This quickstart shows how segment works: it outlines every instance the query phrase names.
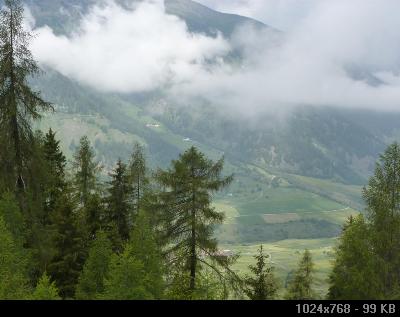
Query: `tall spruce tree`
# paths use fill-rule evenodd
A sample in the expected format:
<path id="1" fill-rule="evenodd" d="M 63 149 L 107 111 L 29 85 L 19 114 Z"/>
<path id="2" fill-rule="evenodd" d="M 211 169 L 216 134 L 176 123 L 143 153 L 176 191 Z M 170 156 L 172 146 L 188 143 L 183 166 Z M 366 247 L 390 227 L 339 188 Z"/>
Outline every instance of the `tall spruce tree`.
<path id="1" fill-rule="evenodd" d="M 20 194 L 25 192 L 27 184 L 24 176 L 31 151 L 31 146 L 34 140 L 30 122 L 40 118 L 40 112 L 51 109 L 51 105 L 43 100 L 38 92 L 33 91 L 28 84 L 29 78 L 38 74 L 39 69 L 28 47 L 32 34 L 23 29 L 23 7 L 20 0 L 5 0 L 5 6 L 0 13 L 0 131 L 1 161 L 2 171 L 6 171 L 10 180 L 9 185 L 11 190 L 16 190 Z"/>
<path id="2" fill-rule="evenodd" d="M 278 288 L 278 284 L 273 272 L 274 268 L 269 264 L 267 262 L 269 255 L 264 255 L 263 248 L 262 244 L 258 250 L 258 254 L 254 256 L 256 261 L 256 265 L 250 265 L 249 268 L 254 276 L 247 276 L 244 281 L 245 285 L 245 292 L 248 297 L 252 300 L 268 300 L 273 299 L 276 295 Z"/>
<path id="3" fill-rule="evenodd" d="M 126 165 L 119 159 L 115 168 L 112 173 L 110 173 L 111 180 L 109 184 L 107 201 L 108 205 L 108 218 L 110 222 L 115 224 L 117 227 L 119 235 L 122 241 L 128 241 L 130 232 L 132 225 L 133 217 L 132 187 L 129 178 Z"/>
<path id="4" fill-rule="evenodd" d="M 54 244 L 56 252 L 47 268 L 46 268 L 51 278 L 56 284 L 62 298 L 73 298 L 75 292 L 75 288 L 86 257 L 84 241 L 84 234 L 80 230 L 77 220 L 75 210 L 74 201 L 70 190 L 66 190 L 62 196 L 58 199 L 54 214 L 52 218 L 53 227 L 55 232 L 54 240 Z"/>
<path id="5" fill-rule="evenodd" d="M 165 171 L 159 170 L 156 177 L 157 181 L 164 189 L 159 195 L 158 208 L 162 211 L 165 235 L 164 239 L 170 259 L 174 262 L 185 262 L 185 270 L 189 275 L 189 282 L 186 288 L 194 293 L 196 286 L 196 274 L 203 264 L 218 271 L 221 266 L 226 270 L 229 263 L 228 258 L 218 256 L 217 242 L 213 235 L 214 225 L 221 223 L 224 218 L 224 214 L 215 210 L 211 205 L 211 194 L 216 192 L 229 185 L 234 177 L 221 177 L 224 161 L 222 159 L 215 163 L 208 159 L 193 146 L 180 156 L 178 160 L 172 162 L 172 167 Z"/>
<path id="6" fill-rule="evenodd" d="M 309 250 L 306 250 L 303 255 L 302 259 L 300 261 L 297 269 L 294 275 L 293 280 L 289 283 L 288 292 L 285 298 L 292 300 L 310 300 L 315 299 L 316 296 L 313 290 L 314 276 L 314 266 L 311 254 Z"/>
<path id="7" fill-rule="evenodd" d="M 74 177 L 74 184 L 81 204 L 85 207 L 90 195 L 97 189 L 98 183 L 98 173 L 100 172 L 101 168 L 98 162 L 95 161 L 95 153 L 86 135 L 80 139 L 80 144 L 74 156 L 73 167 L 75 172 Z"/>
<path id="8" fill-rule="evenodd" d="M 56 140 L 55 134 L 51 128 L 45 135 L 43 147 L 44 157 L 46 164 L 47 177 L 48 181 L 46 185 L 45 192 L 45 199 L 44 203 L 45 217 L 46 217 L 45 222 L 48 223 L 49 219 L 49 215 L 55 208 L 58 199 L 62 194 L 66 187 L 65 173 L 66 163 L 66 159 L 60 148 L 60 141 Z"/>
<path id="9" fill-rule="evenodd" d="M 129 165 L 129 174 L 131 182 L 132 182 L 133 194 L 134 211 L 137 215 L 141 206 L 141 201 L 144 194 L 147 189 L 149 184 L 149 180 L 147 176 L 147 169 L 145 156 L 143 147 L 139 143 L 135 143 L 134 148 Z"/>

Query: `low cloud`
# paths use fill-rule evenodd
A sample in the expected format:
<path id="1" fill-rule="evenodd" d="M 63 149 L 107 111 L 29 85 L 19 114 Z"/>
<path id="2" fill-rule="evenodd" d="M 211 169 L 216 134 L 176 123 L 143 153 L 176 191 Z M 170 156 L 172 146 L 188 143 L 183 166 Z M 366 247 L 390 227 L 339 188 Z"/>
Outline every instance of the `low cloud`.
<path id="1" fill-rule="evenodd" d="M 112 2 L 105 6 L 95 6 L 81 22 L 79 29 L 69 37 L 65 36 L 57 36 L 48 26 L 35 31 L 38 35 L 32 47 L 32 51 L 40 63 L 55 69 L 64 75 L 101 90 L 122 93 L 147 91 L 157 89 L 191 80 L 199 72 L 203 71 L 210 62 L 216 63 L 216 57 L 223 55 L 229 50 L 229 44 L 221 36 L 213 38 L 202 35 L 196 35 L 188 33 L 186 24 L 175 16 L 166 14 L 162 2 L 156 1 L 145 1 L 137 6 L 134 10 L 126 10 Z"/>
<path id="2" fill-rule="evenodd" d="M 271 32 L 257 30 L 247 26 L 240 27 L 230 40 L 225 39 L 220 35 L 215 38 L 189 32 L 185 23 L 176 17 L 165 13 L 162 1 L 145 1 L 132 10 L 125 10 L 111 2 L 106 6 L 93 8 L 83 20 L 78 31 L 70 36 L 56 36 L 48 26 L 35 31 L 39 34 L 33 45 L 33 53 L 41 64 L 51 67 L 71 78 L 104 91 L 127 93 L 163 89 L 178 100 L 205 98 L 219 106 L 254 114 L 265 110 L 300 104 L 371 108 L 381 110 L 400 110 L 400 2 L 396 0 L 342 0 L 330 1 L 308 0 L 307 5 L 307 14 L 303 14 L 297 25 L 285 33 L 276 42 Z M 243 64 L 230 64 L 225 57 L 239 47 L 243 53 Z M 262 2 L 257 0 L 232 0 L 231 8 L 255 4 Z"/>

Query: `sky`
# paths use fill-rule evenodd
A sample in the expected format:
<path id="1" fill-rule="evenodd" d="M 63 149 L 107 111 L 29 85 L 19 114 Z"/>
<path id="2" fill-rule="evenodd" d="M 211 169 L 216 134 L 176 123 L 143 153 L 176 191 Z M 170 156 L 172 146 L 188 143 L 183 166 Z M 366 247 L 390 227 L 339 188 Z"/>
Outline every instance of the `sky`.
<path id="1" fill-rule="evenodd" d="M 109 1 L 106 7 L 94 7 L 89 14 L 83 17 L 77 32 L 69 36 L 56 35 L 48 26 L 34 30 L 38 35 L 32 44 L 32 52 L 42 66 L 53 68 L 72 79 L 105 92 L 132 93 L 162 89 L 173 100 L 189 102 L 203 97 L 216 105 L 243 113 L 255 115 L 262 111 L 303 104 L 384 110 L 400 110 L 400 1 L 396 0 L 199 0 L 204 4 L 221 11 L 246 15 L 255 18 L 284 31 L 277 42 L 274 34 L 267 30 L 257 30 L 246 25 L 237 29 L 231 39 L 224 38 L 220 33 L 217 37 L 190 33 L 184 21 L 174 16 L 166 14 L 162 0 L 147 0 L 128 11 Z M 240 48 L 244 54 L 242 64 L 232 64 L 226 56 Z M 34 21 L 30 20 L 30 26 L 34 28 Z"/>

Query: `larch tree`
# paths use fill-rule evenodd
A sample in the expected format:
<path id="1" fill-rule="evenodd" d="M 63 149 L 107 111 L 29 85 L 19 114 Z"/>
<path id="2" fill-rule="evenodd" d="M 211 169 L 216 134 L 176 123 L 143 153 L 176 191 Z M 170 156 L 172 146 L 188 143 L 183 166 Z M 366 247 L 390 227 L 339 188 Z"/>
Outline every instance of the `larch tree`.
<path id="1" fill-rule="evenodd" d="M 250 265 L 249 268 L 253 275 L 254 276 L 247 276 L 244 280 L 244 286 L 246 295 L 252 300 L 268 300 L 272 299 L 276 296 L 278 288 L 278 284 L 276 279 L 274 275 L 274 268 L 266 261 L 269 259 L 269 255 L 265 255 L 263 249 L 262 244 L 258 250 L 258 254 L 254 256 L 256 261 L 256 265 Z"/>
<path id="2" fill-rule="evenodd" d="M 38 92 L 33 91 L 28 84 L 28 79 L 38 74 L 39 69 L 28 48 L 32 35 L 23 28 L 23 7 L 20 0 L 5 0 L 5 6 L 0 13 L 0 134 L 1 158 L 2 171 L 5 167 L 10 178 L 9 189 L 16 190 L 19 195 L 25 192 L 27 185 L 24 175 L 34 139 L 31 124 L 32 120 L 36 120 L 41 117 L 40 112 L 51 109 L 51 104 L 43 100 Z"/>
<path id="3" fill-rule="evenodd" d="M 226 187 L 232 182 L 233 176 L 221 177 L 224 163 L 223 158 L 215 163 L 208 159 L 193 146 L 184 153 L 180 155 L 179 159 L 172 162 L 172 167 L 165 171 L 161 170 L 157 171 L 156 180 L 164 190 L 160 192 L 156 207 L 162 215 L 164 226 L 164 241 L 169 260 L 173 263 L 180 262 L 185 263 L 185 270 L 190 278 L 186 289 L 193 293 L 196 288 L 196 276 L 201 266 L 207 266 L 219 273 L 223 270 L 229 270 L 229 260 L 225 257 L 221 257 L 218 253 L 217 242 L 213 235 L 214 226 L 221 223 L 224 218 L 224 214 L 215 210 L 211 205 L 212 199 L 212 194 Z"/>

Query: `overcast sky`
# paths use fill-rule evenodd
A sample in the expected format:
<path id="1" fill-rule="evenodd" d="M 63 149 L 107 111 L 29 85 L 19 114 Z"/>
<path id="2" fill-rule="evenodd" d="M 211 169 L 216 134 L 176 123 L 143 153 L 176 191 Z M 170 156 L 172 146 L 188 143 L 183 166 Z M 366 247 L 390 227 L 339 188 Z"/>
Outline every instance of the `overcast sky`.
<path id="1" fill-rule="evenodd" d="M 111 2 L 105 7 L 92 9 L 90 13 L 82 19 L 78 32 L 69 37 L 58 36 L 48 27 L 35 30 L 38 34 L 32 46 L 34 55 L 43 66 L 52 67 L 66 76 L 85 84 L 104 91 L 127 93 L 163 89 L 178 100 L 196 99 L 201 96 L 220 106 L 226 106 L 239 111 L 255 114 L 259 111 L 288 105 L 305 104 L 371 108 L 382 110 L 400 110 L 400 0 L 199 0 L 203 3 L 220 10 L 251 16 L 285 31 L 279 45 L 275 44 L 273 37 L 268 31 L 253 30 L 247 26 L 237 29 L 232 39 L 227 39 L 220 35 L 215 38 L 200 34 L 190 34 L 184 21 L 166 14 L 161 0 L 147 0 L 132 11 L 125 10 Z M 225 57 L 237 48 L 245 50 L 242 65 L 231 65 Z"/>

